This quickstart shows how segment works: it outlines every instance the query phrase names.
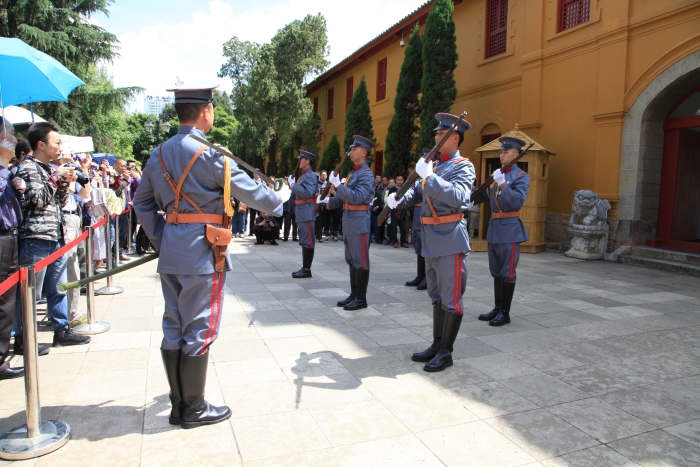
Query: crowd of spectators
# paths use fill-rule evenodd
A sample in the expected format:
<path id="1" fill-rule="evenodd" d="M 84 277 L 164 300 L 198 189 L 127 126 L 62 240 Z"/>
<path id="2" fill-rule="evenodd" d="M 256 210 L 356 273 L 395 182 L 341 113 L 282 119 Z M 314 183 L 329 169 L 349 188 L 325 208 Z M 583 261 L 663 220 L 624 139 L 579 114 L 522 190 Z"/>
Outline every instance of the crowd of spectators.
<path id="1" fill-rule="evenodd" d="M 140 181 L 140 172 L 134 161 L 119 159 L 110 168 L 107 156 L 99 167 L 88 154 L 72 154 L 62 151 L 60 130 L 50 122 L 35 123 L 28 130 L 26 140 L 18 142 L 11 123 L 0 119 L 0 282 L 10 277 L 22 266 L 30 266 L 55 253 L 81 235 L 84 228 L 94 224 L 110 213 L 99 205 L 93 205 L 93 189 L 110 188 L 126 207 L 131 201 Z M 73 333 L 73 327 L 88 321 L 79 310 L 79 298 L 86 290 L 74 289 L 66 293 L 59 290 L 59 284 L 85 277 L 87 259 L 82 241 L 35 274 L 37 304 L 46 304 L 46 313 L 53 330 L 53 347 L 87 344 L 92 338 Z M 24 350 L 22 327 L 22 299 L 19 288 L 17 284 L 0 296 L 0 380 L 23 376 L 24 368 L 10 367 L 9 362 L 12 334 L 14 338 L 13 353 L 20 356 Z M 108 252 L 124 261 L 129 260 L 124 251 L 115 251 L 114 242 L 108 246 L 102 229 L 96 229 L 93 236 L 93 258 L 100 267 Z M 132 219 L 132 230 L 128 230 L 130 211 L 120 219 L 120 244 L 126 251 L 132 243 L 137 219 Z M 49 347 L 39 343 L 38 354 L 43 355 L 49 354 Z"/>

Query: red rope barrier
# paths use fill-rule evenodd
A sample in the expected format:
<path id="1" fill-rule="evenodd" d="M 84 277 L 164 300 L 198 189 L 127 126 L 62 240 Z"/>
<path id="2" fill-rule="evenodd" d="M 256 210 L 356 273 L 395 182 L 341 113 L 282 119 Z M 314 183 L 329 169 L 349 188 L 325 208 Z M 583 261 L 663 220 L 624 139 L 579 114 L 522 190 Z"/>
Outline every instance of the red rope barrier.
<path id="1" fill-rule="evenodd" d="M 86 230 L 79 236 L 74 240 L 60 249 L 35 264 L 35 273 L 40 271 L 59 258 L 64 254 L 74 247 L 88 236 L 88 231 Z"/>
<path id="2" fill-rule="evenodd" d="M 102 219 L 90 227 L 94 230 L 96 230 L 107 222 L 107 217 L 103 217 Z"/>
<path id="3" fill-rule="evenodd" d="M 16 284 L 20 281 L 20 271 L 17 271 L 0 284 L 0 296 L 6 292 Z"/>

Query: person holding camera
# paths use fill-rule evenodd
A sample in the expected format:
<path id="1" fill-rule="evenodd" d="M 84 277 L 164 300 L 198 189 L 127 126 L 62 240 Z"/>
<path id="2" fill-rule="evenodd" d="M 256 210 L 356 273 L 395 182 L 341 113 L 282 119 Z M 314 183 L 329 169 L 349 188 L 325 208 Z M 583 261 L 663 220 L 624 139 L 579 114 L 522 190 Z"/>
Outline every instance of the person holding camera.
<path id="1" fill-rule="evenodd" d="M 253 230 L 256 237 L 256 245 L 264 244 L 265 240 L 270 240 L 270 245 L 278 245 L 276 240 L 279 236 L 280 226 L 275 217 L 265 212 L 259 212 L 259 215 L 256 217 Z"/>

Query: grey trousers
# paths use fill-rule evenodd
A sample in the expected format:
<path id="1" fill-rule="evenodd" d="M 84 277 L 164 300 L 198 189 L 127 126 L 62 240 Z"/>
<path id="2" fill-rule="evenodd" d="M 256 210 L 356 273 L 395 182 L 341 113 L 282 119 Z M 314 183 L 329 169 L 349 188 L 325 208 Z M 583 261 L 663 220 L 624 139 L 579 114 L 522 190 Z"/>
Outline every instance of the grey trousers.
<path id="1" fill-rule="evenodd" d="M 466 289 L 467 277 L 467 265 L 468 255 L 463 253 L 459 253 L 449 256 L 433 257 L 425 258 L 426 266 L 426 280 L 428 289 L 428 293 L 434 305 L 440 304 L 445 311 L 456 314 L 463 314 L 463 304 L 462 297 Z"/>

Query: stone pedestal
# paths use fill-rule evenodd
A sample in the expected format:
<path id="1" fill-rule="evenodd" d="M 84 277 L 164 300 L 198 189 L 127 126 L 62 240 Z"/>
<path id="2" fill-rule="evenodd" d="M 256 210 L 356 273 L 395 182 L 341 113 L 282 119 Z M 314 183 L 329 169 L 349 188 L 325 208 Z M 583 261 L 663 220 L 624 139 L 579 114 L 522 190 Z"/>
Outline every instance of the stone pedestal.
<path id="1" fill-rule="evenodd" d="M 569 224 L 567 230 L 572 236 L 571 243 L 571 247 L 565 254 L 566 256 L 585 260 L 603 260 L 606 250 L 609 230 L 607 224 L 596 225 Z"/>

